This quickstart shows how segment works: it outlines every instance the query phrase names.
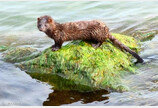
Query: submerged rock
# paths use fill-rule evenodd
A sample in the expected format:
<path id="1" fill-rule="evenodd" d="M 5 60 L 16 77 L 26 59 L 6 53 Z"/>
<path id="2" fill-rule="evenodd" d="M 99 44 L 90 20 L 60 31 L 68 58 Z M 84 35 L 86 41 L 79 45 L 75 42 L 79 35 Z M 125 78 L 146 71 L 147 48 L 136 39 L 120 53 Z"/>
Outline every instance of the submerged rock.
<path id="1" fill-rule="evenodd" d="M 8 48 L 7 46 L 0 46 L 0 52 L 6 51 Z"/>
<path id="2" fill-rule="evenodd" d="M 53 85 L 55 87 L 52 89 L 65 90 L 71 90 L 88 91 L 104 89 L 108 90 L 125 91 L 129 89 L 123 85 L 120 78 L 128 72 L 132 72 L 134 71 L 133 58 L 130 54 L 122 51 L 111 43 L 108 39 L 106 42 L 104 42 L 102 46 L 96 49 L 95 49 L 88 43 L 81 41 L 75 41 L 71 42 L 65 46 L 63 46 L 60 50 L 53 52 L 52 52 L 51 48 L 46 49 L 46 50 L 41 53 L 38 54 L 38 58 L 37 56 L 33 56 L 32 52 L 38 52 L 34 50 L 30 50 L 26 48 L 20 48 L 12 50 L 4 54 L 4 59 L 11 62 L 22 62 L 17 65 L 17 66 L 24 70 L 34 78 L 46 82 Z M 139 49 L 138 41 L 136 40 L 132 37 L 127 36 L 118 34 L 111 34 L 113 35 L 124 44 L 137 52 L 141 49 Z M 25 61 L 23 62 L 20 61 Z"/>
<path id="3" fill-rule="evenodd" d="M 15 63 L 25 61 L 27 61 L 36 57 L 39 55 L 39 52 L 35 49 L 27 47 L 28 48 L 22 48 L 18 47 L 16 48 L 8 48 L 8 50 L 1 55 L 3 55 L 3 59 L 8 62 Z"/>
<path id="4" fill-rule="evenodd" d="M 153 39 L 154 37 L 157 33 L 156 31 L 150 31 L 144 30 L 146 31 L 138 31 L 134 33 L 133 34 L 132 36 L 137 39 L 143 42 L 146 41 Z"/>

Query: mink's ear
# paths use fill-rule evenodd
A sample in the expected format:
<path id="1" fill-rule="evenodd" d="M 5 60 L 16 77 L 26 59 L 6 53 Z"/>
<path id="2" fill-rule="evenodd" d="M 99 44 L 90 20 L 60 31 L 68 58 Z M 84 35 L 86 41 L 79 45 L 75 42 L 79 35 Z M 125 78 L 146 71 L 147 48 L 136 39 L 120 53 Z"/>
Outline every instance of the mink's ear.
<path id="1" fill-rule="evenodd" d="M 48 21 L 50 24 L 52 21 L 52 19 L 49 18 Z"/>
<path id="2" fill-rule="evenodd" d="M 37 18 L 38 22 L 40 19 L 41 18 Z"/>

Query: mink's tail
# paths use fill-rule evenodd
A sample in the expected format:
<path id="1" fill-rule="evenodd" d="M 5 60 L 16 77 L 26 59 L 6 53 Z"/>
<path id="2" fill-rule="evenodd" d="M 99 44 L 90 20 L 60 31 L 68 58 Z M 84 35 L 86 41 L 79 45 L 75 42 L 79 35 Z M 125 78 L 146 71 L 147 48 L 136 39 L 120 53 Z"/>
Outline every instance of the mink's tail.
<path id="1" fill-rule="evenodd" d="M 128 52 L 137 59 L 137 62 L 135 63 L 143 63 L 143 59 L 135 52 L 133 51 L 129 48 L 123 44 L 121 42 L 111 35 L 109 35 L 110 42 L 111 41 L 112 41 L 114 45 L 118 46 L 120 49 L 124 49 L 127 53 Z"/>

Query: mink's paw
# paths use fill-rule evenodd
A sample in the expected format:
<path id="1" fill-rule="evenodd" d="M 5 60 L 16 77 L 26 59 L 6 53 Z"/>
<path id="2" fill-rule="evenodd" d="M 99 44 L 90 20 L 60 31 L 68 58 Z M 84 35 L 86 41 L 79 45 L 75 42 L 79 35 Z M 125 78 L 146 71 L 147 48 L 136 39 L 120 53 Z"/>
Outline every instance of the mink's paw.
<path id="1" fill-rule="evenodd" d="M 102 43 L 92 43 L 92 45 L 91 43 L 92 47 L 96 49 L 101 46 Z"/>
<path id="2" fill-rule="evenodd" d="M 60 49 L 60 47 L 53 45 L 52 47 L 52 51 L 56 51 Z"/>
<path id="3" fill-rule="evenodd" d="M 96 49 L 97 47 L 97 45 L 96 44 L 92 44 L 92 47 Z"/>
<path id="4" fill-rule="evenodd" d="M 55 44 L 51 46 L 52 50 L 52 51 L 56 51 L 60 48 L 56 46 L 55 45 Z"/>
<path id="5" fill-rule="evenodd" d="M 56 51 L 60 49 L 58 47 L 54 47 L 53 46 L 52 51 Z"/>

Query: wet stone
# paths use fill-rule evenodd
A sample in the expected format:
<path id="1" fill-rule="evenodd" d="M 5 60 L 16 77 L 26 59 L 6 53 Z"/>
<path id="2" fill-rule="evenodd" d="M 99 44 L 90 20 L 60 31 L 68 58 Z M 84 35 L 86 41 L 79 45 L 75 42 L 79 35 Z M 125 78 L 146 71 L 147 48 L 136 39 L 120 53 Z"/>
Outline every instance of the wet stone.
<path id="1" fill-rule="evenodd" d="M 156 75 L 152 77 L 152 82 L 157 83 L 158 83 L 158 75 Z"/>

